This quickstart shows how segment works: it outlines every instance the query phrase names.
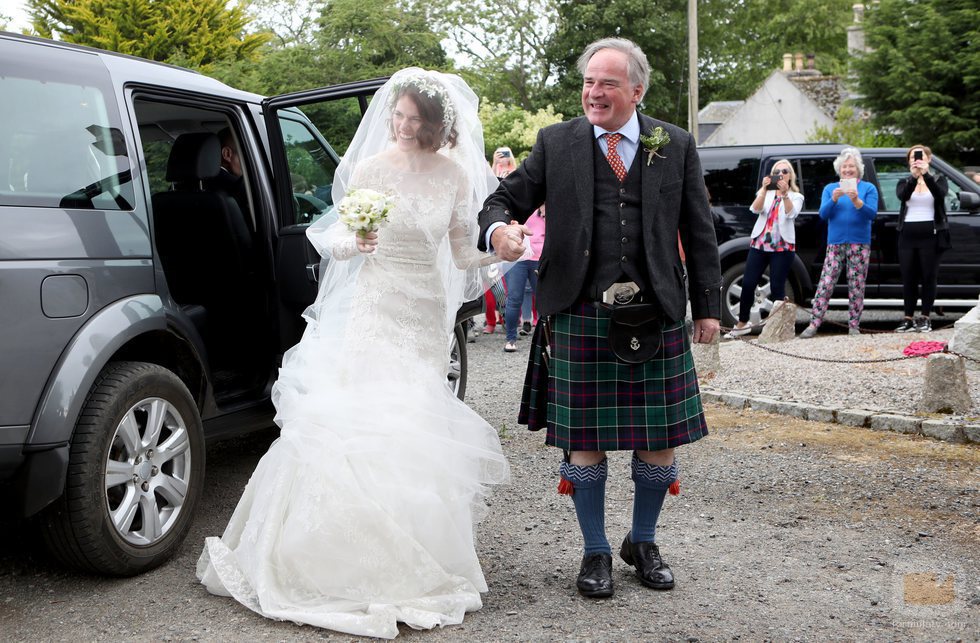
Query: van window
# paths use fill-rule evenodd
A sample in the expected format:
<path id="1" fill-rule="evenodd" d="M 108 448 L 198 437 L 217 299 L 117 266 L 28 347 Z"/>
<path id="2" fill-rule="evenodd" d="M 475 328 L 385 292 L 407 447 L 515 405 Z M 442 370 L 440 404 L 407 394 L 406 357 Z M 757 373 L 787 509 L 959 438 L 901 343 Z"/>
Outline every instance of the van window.
<path id="1" fill-rule="evenodd" d="M 898 181 L 910 174 L 907 163 L 904 159 L 884 158 L 875 158 L 875 169 L 880 188 L 879 201 L 879 210 L 886 211 L 900 211 L 900 204 L 896 191 Z M 947 174 L 933 164 L 929 170 L 934 175 L 946 177 L 948 189 L 946 199 L 946 213 L 961 211 L 958 196 L 961 189 L 951 176 Z"/>
<path id="2" fill-rule="evenodd" d="M 804 196 L 804 206 L 806 210 L 817 211 L 820 207 L 823 190 L 830 183 L 836 182 L 840 179 L 833 168 L 833 161 L 835 157 L 821 157 L 819 158 L 803 158 L 798 161 L 797 168 L 799 187 Z"/>
<path id="3" fill-rule="evenodd" d="M 108 76 L 97 57 L 70 52 L 70 61 L 64 51 L 52 48 L 1 75 L 0 78 L 0 149 L 0 205 L 117 210 L 131 210 L 135 201 L 125 141 L 115 107 L 105 99 L 111 92 Z M 14 44 L 0 42 L 0 57 L 12 59 L 4 49 Z"/>
<path id="4" fill-rule="evenodd" d="M 712 205 L 747 205 L 751 203 L 758 188 L 759 166 L 760 162 L 758 156 L 754 154 L 740 158 L 741 155 L 705 153 L 701 155 L 702 170 Z"/>

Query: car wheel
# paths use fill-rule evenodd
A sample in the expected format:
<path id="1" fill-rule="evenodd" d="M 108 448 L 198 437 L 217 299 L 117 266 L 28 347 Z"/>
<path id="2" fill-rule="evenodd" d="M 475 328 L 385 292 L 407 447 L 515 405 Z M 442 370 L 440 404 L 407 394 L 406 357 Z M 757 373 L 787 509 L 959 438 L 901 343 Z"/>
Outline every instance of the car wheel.
<path id="1" fill-rule="evenodd" d="M 52 554 L 70 566 L 98 573 L 121 576 L 135 575 L 160 565 L 177 551 L 188 531 L 204 480 L 205 450 L 202 425 L 196 404 L 183 382 L 169 370 L 154 364 L 135 362 L 112 362 L 103 369 L 89 393 L 76 425 L 71 443 L 65 493 L 45 513 L 41 520 L 45 539 Z"/>
<path id="2" fill-rule="evenodd" d="M 450 357 L 448 377 L 448 383 L 451 389 L 460 400 L 464 400 L 467 380 L 467 358 L 466 335 L 463 324 L 457 324 L 455 328 L 450 351 Z"/>
<path id="3" fill-rule="evenodd" d="M 722 325 L 731 328 L 737 323 L 742 291 L 742 282 L 745 266 L 745 262 L 739 262 L 726 270 L 723 275 L 723 289 Z M 771 298 L 771 291 L 768 271 L 761 277 L 753 295 L 753 301 L 750 313 L 749 324 L 756 325 L 767 317 L 772 310 L 775 303 Z M 788 280 L 786 295 L 794 302 L 799 302 L 799 295 L 795 290 L 792 280 Z"/>

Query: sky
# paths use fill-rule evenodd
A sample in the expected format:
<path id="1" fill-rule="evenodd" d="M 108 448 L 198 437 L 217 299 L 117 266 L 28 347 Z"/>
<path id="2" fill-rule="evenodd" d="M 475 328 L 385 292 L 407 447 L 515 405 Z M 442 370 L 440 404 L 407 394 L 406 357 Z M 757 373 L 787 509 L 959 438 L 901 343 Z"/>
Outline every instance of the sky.
<path id="1" fill-rule="evenodd" d="M 26 2 L 23 0 L 0 0 L 0 15 L 8 17 L 12 19 L 7 28 L 9 31 L 20 32 L 20 30 L 29 26 L 29 19 L 26 10 Z"/>

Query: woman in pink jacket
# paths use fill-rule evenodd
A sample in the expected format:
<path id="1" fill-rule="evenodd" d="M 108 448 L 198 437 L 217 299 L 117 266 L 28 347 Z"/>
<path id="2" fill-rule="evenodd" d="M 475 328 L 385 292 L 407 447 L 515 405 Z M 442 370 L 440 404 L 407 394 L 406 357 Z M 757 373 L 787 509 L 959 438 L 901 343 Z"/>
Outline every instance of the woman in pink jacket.
<path id="1" fill-rule="evenodd" d="M 532 253 L 530 259 L 519 261 L 506 273 L 507 296 L 505 311 L 506 342 L 504 348 L 504 352 L 515 352 L 517 348 L 517 337 L 522 305 L 525 295 L 525 284 L 529 283 L 531 288 L 532 296 L 536 293 L 538 263 L 544 243 L 545 231 L 545 206 L 543 203 L 528 219 L 525 224 L 534 234 L 528 238 Z"/>

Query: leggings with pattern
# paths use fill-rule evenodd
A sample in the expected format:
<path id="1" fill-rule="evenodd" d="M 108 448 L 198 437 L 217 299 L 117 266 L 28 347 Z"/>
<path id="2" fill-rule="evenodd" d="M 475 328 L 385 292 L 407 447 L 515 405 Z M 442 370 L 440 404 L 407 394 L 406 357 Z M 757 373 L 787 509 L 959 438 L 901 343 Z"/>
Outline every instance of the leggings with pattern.
<path id="1" fill-rule="evenodd" d="M 846 265 L 846 277 L 848 286 L 849 318 L 849 328 L 858 328 L 864 305 L 864 295 L 870 256 L 870 244 L 833 244 L 827 246 L 825 258 L 813 302 L 811 317 L 811 324 L 816 327 L 820 326 L 828 307 L 833 290 L 842 269 Z"/>

